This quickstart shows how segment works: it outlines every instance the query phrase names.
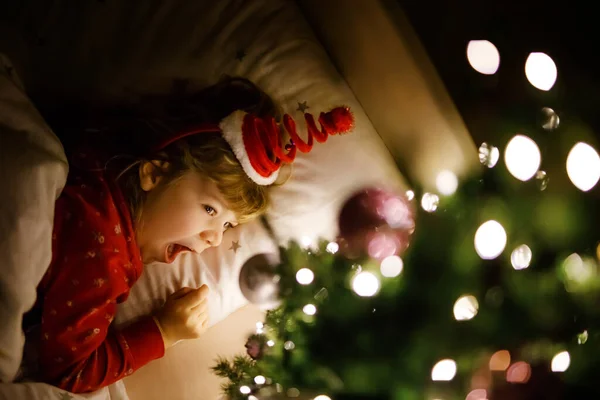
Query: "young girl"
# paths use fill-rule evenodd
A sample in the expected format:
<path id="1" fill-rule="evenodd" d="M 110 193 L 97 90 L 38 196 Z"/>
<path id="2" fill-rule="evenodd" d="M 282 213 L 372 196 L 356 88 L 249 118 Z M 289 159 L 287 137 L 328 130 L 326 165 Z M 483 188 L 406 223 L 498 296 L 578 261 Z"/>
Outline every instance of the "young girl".
<path id="1" fill-rule="evenodd" d="M 97 137 L 106 142 L 115 141 L 121 150 L 113 158 L 102 157 L 101 146 L 97 144 L 72 153 L 68 182 L 56 204 L 54 225 L 52 262 L 38 287 L 38 301 L 26 320 L 28 325 L 41 324 L 34 339 L 39 357 L 40 379 L 72 392 L 89 392 L 108 385 L 130 374 L 151 360 L 162 357 L 166 348 L 180 340 L 199 337 L 207 327 L 207 288 L 184 288 L 171 295 L 159 313 L 141 319 L 121 330 L 111 327 L 117 304 L 125 300 L 131 287 L 141 274 L 143 264 L 155 261 L 171 264 L 184 251 L 200 253 L 207 248 L 219 245 L 225 231 L 262 214 L 268 205 L 267 186 L 275 181 L 281 163 L 293 161 L 297 150 L 308 152 L 314 139 L 323 143 L 328 135 L 349 131 L 353 122 L 347 108 L 340 108 L 320 116 L 321 131 L 317 129 L 311 114 L 305 115 L 309 132 L 306 144 L 296 133 L 293 121 L 287 114 L 282 121 L 292 140 L 284 145 L 280 137 L 281 131 L 275 121 L 274 103 L 250 81 L 235 78 L 226 80 L 181 101 L 167 103 L 139 115 L 131 114 L 105 119 L 117 122 L 99 124 Z M 57 132 L 81 131 L 78 127 L 56 124 Z"/>

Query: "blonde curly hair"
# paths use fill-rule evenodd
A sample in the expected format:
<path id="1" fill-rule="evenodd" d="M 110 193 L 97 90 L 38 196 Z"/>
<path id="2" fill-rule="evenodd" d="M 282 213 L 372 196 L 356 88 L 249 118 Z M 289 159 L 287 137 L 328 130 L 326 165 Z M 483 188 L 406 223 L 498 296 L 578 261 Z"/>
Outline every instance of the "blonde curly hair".
<path id="1" fill-rule="evenodd" d="M 269 205 L 268 188 L 257 184 L 246 174 L 226 140 L 218 133 L 204 133 L 180 139 L 156 154 L 135 157 L 122 167 L 117 179 L 120 183 L 128 200 L 134 221 L 139 222 L 146 194 L 140 187 L 138 170 L 140 165 L 146 161 L 159 160 L 168 162 L 169 168 L 160 184 L 171 184 L 188 171 L 198 172 L 216 184 L 228 206 L 236 215 L 239 222 L 243 223 L 262 215 Z M 152 106 L 144 110 L 143 114 L 151 117 L 137 117 L 131 120 L 124 126 L 121 122 L 119 130 L 129 139 L 129 148 L 146 148 L 148 143 L 157 143 L 162 138 L 168 137 L 185 128 L 203 122 L 217 123 L 235 110 L 242 110 L 262 117 L 271 116 L 278 118 L 279 113 L 272 99 L 251 82 L 245 79 L 229 77 L 214 85 L 187 97 L 163 102 L 160 107 Z"/>

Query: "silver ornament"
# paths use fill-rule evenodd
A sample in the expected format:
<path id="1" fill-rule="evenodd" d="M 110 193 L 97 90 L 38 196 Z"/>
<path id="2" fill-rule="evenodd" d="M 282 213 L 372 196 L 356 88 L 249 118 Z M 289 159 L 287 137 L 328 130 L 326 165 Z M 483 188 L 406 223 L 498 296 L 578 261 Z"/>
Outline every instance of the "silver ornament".
<path id="1" fill-rule="evenodd" d="M 240 272 L 239 279 L 239 285 L 242 293 L 249 302 L 258 306 L 264 309 L 269 309 L 276 308 L 279 304 L 279 284 L 280 276 L 276 274 L 275 269 L 278 264 L 278 257 L 273 254 L 259 254 L 252 257 L 245 262 Z"/>

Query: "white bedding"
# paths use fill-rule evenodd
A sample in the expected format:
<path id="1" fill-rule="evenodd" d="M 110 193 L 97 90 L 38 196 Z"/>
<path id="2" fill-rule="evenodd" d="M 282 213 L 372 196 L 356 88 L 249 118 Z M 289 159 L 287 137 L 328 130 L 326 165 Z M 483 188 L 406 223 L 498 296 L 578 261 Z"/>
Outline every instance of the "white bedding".
<path id="1" fill-rule="evenodd" d="M 30 48 L 23 62 L 26 85 L 36 93 L 66 93 L 106 99 L 133 101 L 145 94 L 166 93 L 175 88 L 191 90 L 215 82 L 222 74 L 241 75 L 253 80 L 279 102 L 284 110 L 297 118 L 301 116 L 301 104 L 310 107 L 307 111 L 316 113 L 341 104 L 350 105 L 356 117 L 356 129 L 350 136 L 333 138 L 296 160 L 292 177 L 285 185 L 273 191 L 273 207 L 268 217 L 281 240 L 335 236 L 337 213 L 344 199 L 357 188 L 378 183 L 396 187 L 405 187 L 389 153 L 344 81 L 339 75 L 292 0 L 201 0 L 173 0 L 137 3 L 135 7 L 130 2 L 57 0 L 37 8 L 38 0 L 24 0 L 14 9 L 15 31 Z M 239 291 L 237 275 L 243 262 L 254 254 L 274 248 L 273 243 L 257 223 L 229 231 L 221 248 L 209 250 L 200 256 L 185 255 L 175 266 L 150 265 L 136 284 L 127 302 L 120 306 L 116 322 L 121 323 L 156 309 L 170 292 L 184 285 L 197 286 L 206 282 L 211 288 L 211 323 L 216 323 L 246 303 Z M 141 369 L 128 380 L 133 385 L 144 386 L 145 399 L 157 398 L 187 399 L 193 392 L 215 398 L 218 387 L 202 387 L 209 366 L 173 361 L 169 355 Z M 8 395 L 10 399 L 29 398 L 34 399 L 61 398 L 63 392 L 39 385 L 0 385 L 0 396 L 15 390 L 27 391 L 27 397 Z M 216 354 L 230 349 L 219 349 L 219 343 L 200 340 L 185 345 L 188 352 Z M 92 395 L 94 400 L 125 399 L 122 383 Z M 64 155 L 58 154 L 55 160 L 63 169 L 47 179 L 59 187 L 64 177 Z M 49 205 L 57 192 L 45 191 L 45 219 L 49 221 L 53 211 Z M 40 243 L 49 242 L 49 227 L 40 234 Z M 40 257 L 49 257 L 48 248 L 35 248 Z M 32 232 L 38 227 L 30 224 L 22 227 L 24 232 Z M 231 248 L 234 241 L 242 246 L 236 253 Z M 160 369 L 161 363 L 170 367 Z"/>

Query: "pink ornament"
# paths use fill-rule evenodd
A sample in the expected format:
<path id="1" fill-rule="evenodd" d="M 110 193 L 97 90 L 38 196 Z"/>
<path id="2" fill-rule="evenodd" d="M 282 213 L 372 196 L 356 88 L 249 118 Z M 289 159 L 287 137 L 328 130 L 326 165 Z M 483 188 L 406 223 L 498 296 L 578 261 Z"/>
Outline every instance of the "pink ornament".
<path id="1" fill-rule="evenodd" d="M 349 199 L 342 208 L 339 219 L 339 242 L 343 244 L 342 248 L 346 255 L 353 257 L 360 255 L 367 255 L 375 259 L 381 260 L 389 256 L 401 254 L 409 245 L 412 234 L 415 228 L 414 210 L 405 195 L 378 188 L 368 188 L 358 192 Z"/>

